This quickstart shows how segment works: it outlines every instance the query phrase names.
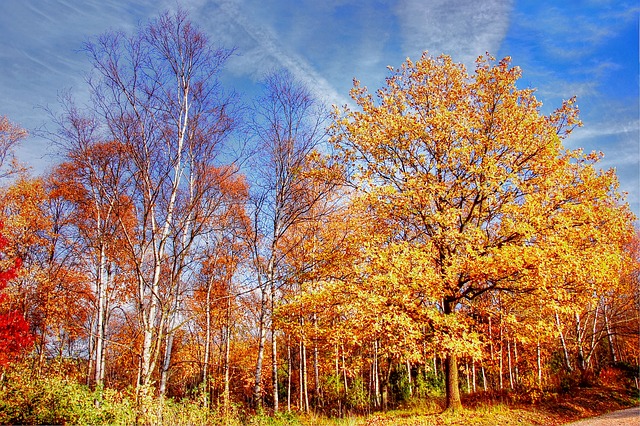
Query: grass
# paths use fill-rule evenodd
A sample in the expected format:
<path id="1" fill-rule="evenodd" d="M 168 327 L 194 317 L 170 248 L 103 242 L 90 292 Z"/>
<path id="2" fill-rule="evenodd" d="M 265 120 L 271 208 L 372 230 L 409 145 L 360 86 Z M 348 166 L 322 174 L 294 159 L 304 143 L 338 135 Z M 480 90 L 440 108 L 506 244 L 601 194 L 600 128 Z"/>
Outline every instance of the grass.
<path id="1" fill-rule="evenodd" d="M 9 372 L 0 384 L 0 424 L 133 424 L 138 420 L 150 424 L 250 426 L 366 426 L 496 425 L 561 425 L 581 418 L 594 416 L 639 404 L 638 392 L 632 393 L 619 388 L 602 387 L 576 388 L 564 393 L 555 393 L 535 391 L 526 394 L 510 393 L 479 393 L 462 397 L 465 409 L 455 412 L 445 411 L 444 397 L 435 395 L 424 399 L 411 401 L 398 408 L 365 416 L 351 416 L 343 418 L 332 418 L 317 414 L 278 413 L 273 415 L 251 413 L 234 404 L 226 415 L 219 410 L 209 410 L 190 400 L 176 401 L 169 399 L 150 399 L 145 403 L 147 416 L 138 419 L 132 390 L 118 391 L 106 389 L 102 392 L 92 390 L 71 380 L 56 376 L 42 378 L 21 374 Z"/>
<path id="2" fill-rule="evenodd" d="M 542 396 L 538 402 L 532 404 L 519 400 L 519 396 L 514 394 L 492 395 L 477 395 L 464 401 L 466 408 L 456 412 L 444 411 L 444 400 L 440 398 L 426 401 L 415 401 L 400 408 L 366 416 L 355 416 L 335 419 L 312 415 L 281 415 L 256 422 L 256 417 L 248 424 L 255 425 L 345 426 L 437 426 L 460 425 L 479 426 L 484 425 L 519 426 L 562 425 L 582 418 L 596 416 L 604 413 L 638 405 L 638 398 L 627 392 L 617 389 L 599 387 L 595 388 L 579 388 L 565 394 L 548 393 Z"/>

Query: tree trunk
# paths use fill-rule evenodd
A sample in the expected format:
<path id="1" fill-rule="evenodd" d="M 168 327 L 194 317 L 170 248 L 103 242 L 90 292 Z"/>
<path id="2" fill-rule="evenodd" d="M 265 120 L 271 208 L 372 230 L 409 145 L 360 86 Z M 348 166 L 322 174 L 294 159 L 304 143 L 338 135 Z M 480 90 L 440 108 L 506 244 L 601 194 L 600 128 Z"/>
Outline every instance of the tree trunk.
<path id="1" fill-rule="evenodd" d="M 512 363 L 511 346 L 511 341 L 509 340 L 507 341 L 508 361 L 509 379 L 510 385 L 510 389 L 513 390 L 514 388 L 513 367 Z"/>
<path id="2" fill-rule="evenodd" d="M 205 342 L 203 362 L 203 371 L 202 375 L 204 406 L 206 408 L 210 407 L 209 406 L 208 377 L 210 373 L 209 370 L 211 338 L 211 294 L 212 280 L 209 280 L 207 287 L 205 306 Z"/>
<path id="3" fill-rule="evenodd" d="M 302 354 L 303 350 L 303 343 L 301 338 L 298 342 L 298 382 L 299 380 L 298 389 L 298 410 L 302 409 L 303 405 L 303 383 L 304 379 L 303 374 L 303 364 L 302 366 L 303 358 Z"/>
<path id="4" fill-rule="evenodd" d="M 609 319 L 606 308 L 606 304 L 603 300 L 603 314 L 606 332 L 608 337 L 609 349 L 612 361 L 614 364 L 618 361 L 615 347 L 614 342 L 613 334 L 610 325 Z"/>
<path id="5" fill-rule="evenodd" d="M 458 368 L 457 357 L 452 354 L 447 354 L 445 361 L 446 392 L 446 404 L 447 410 L 454 411 L 462 409 L 462 406 L 459 388 L 458 375 Z"/>
<path id="6" fill-rule="evenodd" d="M 273 317 L 275 309 L 276 288 L 273 275 L 273 266 L 270 266 L 270 271 L 271 295 L 271 338 L 272 360 L 272 375 L 273 397 L 273 408 L 274 412 L 279 412 L 278 386 L 278 373 L 277 350 L 277 340 L 275 322 Z"/>
<path id="7" fill-rule="evenodd" d="M 292 376 L 292 360 L 290 340 L 290 336 L 287 334 L 287 411 L 290 412 L 291 410 L 291 398 Z"/>
<path id="8" fill-rule="evenodd" d="M 575 318 L 575 328 L 577 349 L 578 367 L 581 372 L 585 372 L 585 358 L 583 348 L 583 336 L 584 332 L 582 326 L 580 315 L 577 312 L 574 314 Z"/>
<path id="9" fill-rule="evenodd" d="M 97 293 L 98 299 L 95 346 L 95 374 L 94 381 L 97 388 L 102 387 L 103 383 L 104 374 L 102 361 L 104 348 L 105 334 L 106 298 L 108 281 L 106 261 L 106 249 L 102 243 L 100 250 L 100 254 L 98 275 L 97 285 L 98 283 Z"/>
<path id="10" fill-rule="evenodd" d="M 272 394 L 273 398 L 273 408 L 274 412 L 279 412 L 278 386 L 278 373 L 277 350 L 277 337 L 273 319 L 272 317 L 271 324 L 271 340 L 272 362 L 272 384 L 273 390 Z"/>
<path id="11" fill-rule="evenodd" d="M 503 382 L 503 347 L 503 336 L 502 321 L 502 317 L 500 318 L 499 331 L 499 351 L 500 349 L 499 358 L 499 388 L 501 391 L 504 389 Z"/>
<path id="12" fill-rule="evenodd" d="M 514 371 L 515 374 L 514 379 L 517 386 L 519 382 L 519 366 L 518 347 L 517 342 L 514 338 L 513 346 L 514 344 L 514 356 L 515 360 Z"/>
<path id="13" fill-rule="evenodd" d="M 317 339 L 317 330 L 318 326 L 316 313 L 314 313 L 313 318 L 315 334 L 313 344 L 314 342 L 313 352 L 314 374 L 314 390 L 315 406 L 319 406 L 321 401 L 321 393 L 319 375 L 319 357 Z"/>
<path id="14" fill-rule="evenodd" d="M 303 381 L 302 382 L 302 386 L 304 398 L 303 399 L 304 405 L 303 405 L 305 413 L 309 411 L 308 383 L 307 364 L 306 346 L 303 339 L 301 339 L 301 357 L 302 377 Z"/>
<path id="15" fill-rule="evenodd" d="M 255 408 L 262 408 L 262 388 L 261 384 L 262 376 L 262 371 L 264 356 L 264 351 L 266 339 L 267 328 L 265 322 L 266 316 L 266 312 L 268 308 L 267 303 L 267 290 L 261 287 L 261 303 L 259 319 L 259 341 L 257 358 L 254 376 L 254 380 L 253 399 L 252 403 Z"/>
<path id="16" fill-rule="evenodd" d="M 374 351 L 373 370 L 374 390 L 374 394 L 375 408 L 379 408 L 381 404 L 380 397 L 379 373 L 378 348 L 378 342 L 377 339 L 374 343 Z"/>
<path id="17" fill-rule="evenodd" d="M 227 415 L 230 407 L 230 350 L 231 328 L 231 292 L 229 289 L 227 296 L 227 303 L 225 333 L 225 339 L 224 372 L 224 387 L 223 400 L 225 415 Z"/>
<path id="18" fill-rule="evenodd" d="M 448 352 L 445 359 L 445 372 L 446 394 L 446 408 L 450 411 L 456 411 L 462 409 L 462 404 L 460 394 L 458 376 L 458 370 L 457 355 Z M 444 311 L 445 315 L 450 315 L 454 313 L 455 301 L 449 300 L 444 300 Z"/>
<path id="19" fill-rule="evenodd" d="M 565 365 L 568 371 L 571 372 L 573 371 L 564 335 L 558 312 L 556 310 L 555 315 L 556 323 L 559 334 L 564 356 Z"/>
<path id="20" fill-rule="evenodd" d="M 437 380 L 439 374 L 438 370 L 437 359 L 437 354 L 434 348 L 433 362 L 434 370 L 434 375 Z"/>
<path id="21" fill-rule="evenodd" d="M 409 360 L 407 358 L 406 363 L 407 373 L 409 389 L 409 395 L 412 396 L 413 396 L 413 387 L 411 371 L 411 365 Z"/>
<path id="22" fill-rule="evenodd" d="M 477 391 L 476 386 L 476 369 L 475 360 L 472 360 L 472 386 L 474 394 Z"/>
<path id="23" fill-rule="evenodd" d="M 162 365 L 160 382 L 159 393 L 161 396 L 166 394 L 167 385 L 168 381 L 168 376 L 170 367 L 173 342 L 174 337 L 174 333 L 172 330 L 168 330 L 166 336 L 164 357 Z M 174 327 L 171 324 L 170 327 Z"/>
<path id="24" fill-rule="evenodd" d="M 469 363 L 467 359 L 465 362 L 465 370 L 466 382 L 467 394 L 470 394 L 471 392 L 471 387 L 470 372 Z"/>
<path id="25" fill-rule="evenodd" d="M 536 347 L 537 357 L 537 370 L 538 375 L 537 379 L 539 388 L 542 389 L 542 374 L 541 353 L 541 346 L 539 341 L 538 339 Z"/>
<path id="26" fill-rule="evenodd" d="M 485 392 L 488 390 L 486 375 L 485 370 L 484 364 L 482 363 L 481 367 L 483 382 L 483 388 Z"/>

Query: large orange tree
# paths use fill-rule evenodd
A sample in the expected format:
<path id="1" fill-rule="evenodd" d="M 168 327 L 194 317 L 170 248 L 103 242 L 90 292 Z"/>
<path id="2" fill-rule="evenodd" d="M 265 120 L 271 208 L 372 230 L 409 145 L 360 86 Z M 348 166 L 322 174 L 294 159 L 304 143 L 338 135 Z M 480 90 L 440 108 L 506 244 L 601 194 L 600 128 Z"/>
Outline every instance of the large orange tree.
<path id="1" fill-rule="evenodd" d="M 408 60 L 398 69 L 392 69 L 384 87 L 376 92 L 377 98 L 356 81 L 350 94 L 360 109 L 336 111 L 333 139 L 340 156 L 351 171 L 350 180 L 359 190 L 358 200 L 376 225 L 376 245 L 363 245 L 360 273 L 347 279 L 365 284 L 377 283 L 382 292 L 391 282 L 399 291 L 409 293 L 412 309 L 417 303 L 425 314 L 420 316 L 431 341 L 445 358 L 447 408 L 461 408 L 457 360 L 462 356 L 474 355 L 483 338 L 473 331 L 469 307 L 482 294 L 506 292 L 547 298 L 555 304 L 589 293 L 623 263 L 621 244 L 632 234 L 631 213 L 621 201 L 614 172 L 597 171 L 599 156 L 566 149 L 561 142 L 579 122 L 575 99 L 567 100 L 555 113 L 544 115 L 532 89 L 520 89 L 515 85 L 522 72 L 508 59 L 479 58 L 473 75 L 444 55 L 434 59 L 425 53 L 416 63 Z M 394 267 L 380 267 L 384 258 Z"/>

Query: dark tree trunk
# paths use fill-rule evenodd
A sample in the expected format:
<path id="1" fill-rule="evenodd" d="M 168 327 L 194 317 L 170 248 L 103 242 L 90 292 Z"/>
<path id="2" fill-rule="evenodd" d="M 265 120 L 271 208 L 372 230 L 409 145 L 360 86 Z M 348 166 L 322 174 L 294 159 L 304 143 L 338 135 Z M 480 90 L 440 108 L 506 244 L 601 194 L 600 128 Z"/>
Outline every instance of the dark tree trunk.
<path id="1" fill-rule="evenodd" d="M 450 353 L 446 355 L 445 362 L 445 372 L 446 394 L 446 409 L 452 411 L 463 409 L 460 394 L 459 385 L 457 356 Z M 445 300 L 444 303 L 444 313 L 447 315 L 454 313 L 455 301 Z"/>

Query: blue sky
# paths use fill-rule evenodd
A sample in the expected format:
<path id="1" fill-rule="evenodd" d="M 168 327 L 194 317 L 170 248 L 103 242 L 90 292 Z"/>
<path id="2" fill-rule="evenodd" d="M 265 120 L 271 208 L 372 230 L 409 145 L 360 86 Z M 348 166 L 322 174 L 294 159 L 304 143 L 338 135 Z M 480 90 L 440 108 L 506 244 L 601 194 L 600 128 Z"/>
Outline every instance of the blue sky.
<path id="1" fill-rule="evenodd" d="M 372 89 L 380 88 L 387 73 L 386 65 L 397 67 L 408 57 L 417 59 L 425 49 L 435 55 L 445 53 L 472 68 L 476 56 L 488 52 L 499 58 L 510 55 L 524 73 L 519 86 L 536 88 L 538 98 L 544 102 L 543 112 L 548 113 L 560 105 L 562 100 L 577 94 L 584 127 L 576 131 L 566 142 L 568 147 L 604 151 L 603 168 L 615 167 L 634 213 L 640 216 L 640 157 L 638 24 L 640 9 L 637 1 L 579 0 L 563 1 L 449 0 L 186 0 L 180 3 L 215 44 L 237 48 L 237 54 L 228 63 L 223 78 L 228 87 L 245 93 L 248 99 L 256 88 L 255 82 L 269 69 L 286 68 L 329 103 L 345 104 L 354 77 Z M 84 78 L 89 64 L 80 48 L 88 38 L 110 29 L 132 30 L 137 24 L 179 4 L 174 0 L 1 0 L 0 5 L 0 114 L 31 131 L 47 123 L 47 114 L 37 106 L 56 107 L 58 92 L 70 90 L 81 98 L 85 92 Z M 34 167 L 34 173 L 41 173 L 57 161 L 54 148 L 43 139 L 33 136 L 24 142 L 18 153 L 20 160 Z"/>

